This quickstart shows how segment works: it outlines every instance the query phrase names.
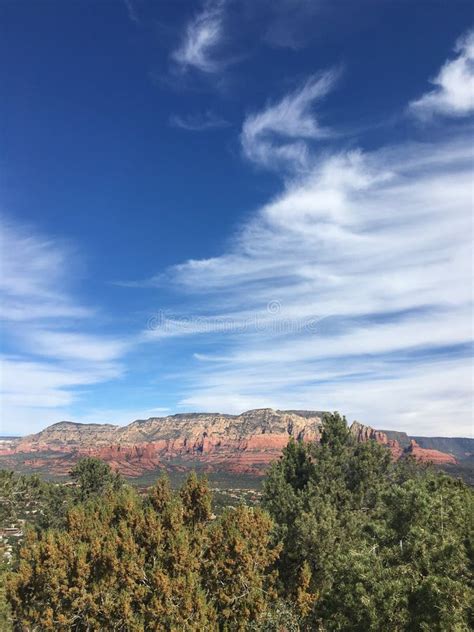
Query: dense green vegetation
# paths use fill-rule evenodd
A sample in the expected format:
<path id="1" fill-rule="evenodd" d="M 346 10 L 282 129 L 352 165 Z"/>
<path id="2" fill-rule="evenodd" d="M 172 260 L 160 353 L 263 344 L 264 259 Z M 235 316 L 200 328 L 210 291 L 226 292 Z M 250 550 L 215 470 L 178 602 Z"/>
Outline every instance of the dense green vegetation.
<path id="1" fill-rule="evenodd" d="M 308 631 L 312 630 L 456 632 L 471 630 L 474 623 L 472 612 L 472 491 L 463 482 L 408 461 L 392 464 L 388 451 L 373 442 L 354 444 L 344 419 L 337 414 L 325 416 L 325 428 L 321 444 L 290 443 L 279 460 L 269 469 L 260 505 L 228 507 L 216 516 L 206 479 L 191 474 L 175 492 L 165 477 L 141 495 L 101 462 L 91 458 L 79 462 L 72 472 L 73 486 L 47 484 L 38 479 L 0 472 L 1 525 L 19 522 L 25 532 L 22 547 L 11 547 L 11 562 L 5 557 L 0 582 L 0 629 L 72 631 L 101 630 L 139 631 L 212 630 Z"/>
<path id="2" fill-rule="evenodd" d="M 354 444 L 347 430 L 345 420 L 336 415 L 326 417 L 326 431 L 320 446 L 290 443 L 282 460 L 271 468 L 265 485 L 264 505 L 275 521 L 275 540 L 284 543 L 277 563 L 281 595 L 298 605 L 307 629 L 336 630 L 388 630 L 459 631 L 472 629 L 472 532 L 472 491 L 462 482 L 407 461 L 394 465 L 384 448 L 373 442 Z"/>

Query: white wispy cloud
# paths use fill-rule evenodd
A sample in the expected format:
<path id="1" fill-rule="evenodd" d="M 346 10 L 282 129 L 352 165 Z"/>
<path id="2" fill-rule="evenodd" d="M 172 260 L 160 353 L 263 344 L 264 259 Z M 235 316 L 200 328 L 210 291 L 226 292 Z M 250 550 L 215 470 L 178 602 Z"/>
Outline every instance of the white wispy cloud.
<path id="1" fill-rule="evenodd" d="M 187 116 L 173 115 L 170 118 L 170 125 L 188 131 L 198 132 L 224 128 L 229 127 L 230 122 L 209 110 L 203 113 L 188 115 Z"/>
<path id="2" fill-rule="evenodd" d="M 22 321 L 63 317 L 68 318 L 91 316 L 94 311 L 75 302 L 68 293 L 64 276 L 64 271 L 73 256 L 71 248 L 66 244 L 36 235 L 25 229 L 21 230 L 14 223 L 0 219 L 0 298 L 2 305 L 1 319 L 5 320 Z"/>
<path id="3" fill-rule="evenodd" d="M 0 299 L 2 306 L 2 342 L 5 348 L 1 364 L 0 399 L 2 432 L 23 432 L 41 428 L 46 424 L 69 416 L 69 407 L 82 396 L 81 390 L 95 384 L 119 378 L 124 372 L 123 358 L 132 345 L 132 339 L 125 340 L 89 332 L 98 313 L 76 297 L 71 279 L 77 274 L 77 256 L 71 246 L 59 240 L 42 236 L 30 227 L 21 226 L 13 221 L 1 220 L 0 225 Z"/>
<path id="4" fill-rule="evenodd" d="M 283 370 L 272 372 L 272 367 L 246 367 L 248 371 L 238 372 L 219 367 L 222 377 L 218 379 L 217 372 L 197 377 L 197 368 L 194 376 L 190 376 L 189 395 L 182 399 L 182 407 L 186 410 L 220 410 L 237 413 L 264 405 L 281 409 L 338 410 L 353 419 L 372 424 L 375 428 L 401 430 L 411 434 L 447 436 L 472 436 L 472 421 L 470 413 L 472 402 L 469 374 L 472 369 L 471 361 L 441 361 L 405 367 L 401 373 L 396 371 L 388 372 L 386 366 L 374 363 L 363 374 L 355 372 L 353 376 L 343 371 L 339 361 L 341 376 L 319 381 L 320 371 L 313 366 L 307 366 L 306 374 L 286 369 L 286 380 Z"/>
<path id="5" fill-rule="evenodd" d="M 277 102 L 269 105 L 264 110 L 248 115 L 244 122 L 241 135 L 241 142 L 244 154 L 249 160 L 269 168 L 279 168 L 283 165 L 295 169 L 307 168 L 310 155 L 310 149 L 307 141 L 331 137 L 331 131 L 320 125 L 312 110 L 315 103 L 322 98 L 333 88 L 339 73 L 332 70 L 320 75 L 311 77 L 300 87 Z"/>
<path id="6" fill-rule="evenodd" d="M 454 49 L 457 55 L 454 59 L 446 61 L 435 78 L 430 82 L 436 87 L 410 104 L 410 111 L 417 116 L 424 118 L 440 115 L 456 117 L 464 116 L 474 112 L 474 31 L 471 30 L 459 39 Z"/>
<path id="7" fill-rule="evenodd" d="M 472 129 L 465 124 L 417 143 L 405 142 L 370 151 L 315 152 L 313 144 L 333 135 L 313 113 L 313 106 L 335 86 L 336 71 L 310 78 L 302 87 L 245 119 L 240 137 L 245 157 L 263 167 L 279 170 L 284 178 L 283 190 L 246 221 L 220 256 L 185 262 L 141 285 L 148 287 L 169 281 L 192 299 L 195 313 L 188 311 L 184 318 L 169 316 L 142 332 L 139 341 L 165 344 L 167 338 L 196 336 L 196 346 L 189 345 L 191 368 L 179 374 L 183 409 L 239 411 L 266 405 L 282 408 L 337 409 L 374 426 L 403 429 L 413 434 L 470 435 L 472 420 L 472 365 L 466 354 L 472 339 Z M 93 384 L 120 377 L 125 369 L 121 360 L 133 342 L 100 335 L 77 325 L 95 312 L 74 297 L 68 283 L 71 255 L 65 245 L 5 223 L 2 228 L 2 269 L 0 289 L 9 334 L 16 338 L 16 353 L 5 353 L 1 417 L 31 427 L 33 417 L 38 428 L 67 416 L 79 395 Z M 409 106 L 416 113 L 467 114 L 473 110 L 458 79 L 472 76 L 472 35 L 468 35 L 457 44 L 457 58 L 446 63 L 435 82 L 436 89 Z M 211 72 L 217 62 L 212 55 L 222 36 L 222 21 L 212 27 L 213 11 L 222 12 L 222 3 L 205 4 L 202 13 L 188 26 L 181 65 Z M 209 32 L 198 36 L 198 27 L 209 27 Z"/>
<path id="8" fill-rule="evenodd" d="M 173 323 L 169 335 L 199 334 L 200 342 L 208 327 L 205 354 L 195 349 L 192 369 L 180 379 L 185 383 L 182 408 L 237 411 L 260 406 L 339 410 L 378 427 L 393 427 L 415 433 L 471 434 L 472 366 L 467 356 L 472 337 L 472 148 L 470 128 L 448 130 L 423 142 L 405 142 L 368 152 L 355 150 L 323 155 L 313 151 L 309 142 L 325 134 L 311 110 L 312 101 L 326 94 L 335 81 L 332 74 L 311 81 L 260 113 L 245 119 L 241 140 L 247 157 L 267 167 L 279 166 L 285 179 L 284 191 L 262 207 L 241 227 L 222 256 L 185 262 L 169 270 L 168 277 L 195 301 L 196 317 Z M 304 168 L 289 178 L 291 160 Z M 232 322 L 227 331 L 218 324 Z M 161 339 L 164 332 L 149 335 Z"/>
<path id="9" fill-rule="evenodd" d="M 216 56 L 216 52 L 224 37 L 224 30 L 223 23 L 226 0 L 207 0 L 203 5 L 202 9 L 187 25 L 181 43 L 171 56 L 173 61 L 183 70 L 194 69 L 202 72 L 211 74 L 219 71 L 226 65 L 226 61 L 221 57 Z"/>
<path id="10" fill-rule="evenodd" d="M 120 376 L 120 370 L 116 365 L 103 363 L 92 366 L 86 363 L 80 364 L 50 363 L 46 361 L 4 356 L 2 360 L 2 390 L 1 401 L 2 411 L 8 414 L 3 419 L 5 423 L 10 422 L 8 427 L 15 427 L 17 420 L 16 416 L 8 420 L 8 415 L 14 415 L 16 408 L 24 408 L 35 409 L 40 417 L 42 408 L 59 408 L 72 404 L 76 396 L 72 388 L 90 385 Z M 36 419 L 30 419 L 33 424 L 38 423 Z"/>
<path id="11" fill-rule="evenodd" d="M 27 355 L 23 356 L 11 356 L 5 355 L 0 358 L 0 434 L 25 434 L 39 431 L 48 425 L 63 420 L 82 421 L 73 412 L 80 400 L 87 401 L 89 389 L 95 385 L 120 378 L 124 368 L 117 363 L 84 361 L 80 362 L 50 361 L 46 359 L 33 359 Z M 99 414 L 94 421 L 100 421 Z"/>
<path id="12" fill-rule="evenodd" d="M 33 349 L 35 354 L 45 357 L 68 360 L 75 360 L 97 362 L 104 362 L 115 361 L 122 357 L 131 346 L 131 340 L 126 341 L 103 336 L 73 331 L 50 330 L 31 326 L 19 334 L 24 349 Z"/>

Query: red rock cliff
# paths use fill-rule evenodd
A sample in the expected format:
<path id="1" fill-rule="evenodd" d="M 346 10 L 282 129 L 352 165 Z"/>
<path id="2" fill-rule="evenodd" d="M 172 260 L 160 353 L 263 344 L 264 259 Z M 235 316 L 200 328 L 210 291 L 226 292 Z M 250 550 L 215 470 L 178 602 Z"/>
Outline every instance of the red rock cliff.
<path id="1" fill-rule="evenodd" d="M 433 449 L 428 449 L 420 447 L 416 441 L 412 439 L 409 447 L 405 449 L 405 454 L 410 455 L 422 462 L 431 462 L 437 464 L 454 464 L 458 462 L 453 455 Z"/>
<path id="2" fill-rule="evenodd" d="M 86 455 L 99 457 L 110 463 L 113 468 L 128 476 L 139 476 L 145 472 L 160 469 L 184 469 L 198 465 L 204 469 L 256 473 L 262 473 L 271 461 L 278 457 L 290 438 L 307 441 L 320 441 L 322 427 L 322 413 L 307 411 L 284 411 L 268 409 L 256 409 L 237 415 L 194 413 L 135 421 L 124 427 L 107 424 L 83 424 L 64 422 L 52 425 L 41 432 L 21 439 L 9 446 L 8 453 L 18 458 L 25 454 L 23 464 L 32 467 L 47 467 L 58 473 L 67 473 L 76 459 Z M 414 441 L 404 450 L 397 440 L 389 439 L 385 433 L 354 421 L 349 431 L 360 442 L 373 440 L 387 447 L 395 460 L 410 455 L 421 461 L 431 461 L 438 464 L 457 462 L 453 456 L 436 450 L 423 449 Z M 47 460 L 40 453 L 49 452 Z"/>
<path id="3" fill-rule="evenodd" d="M 355 421 L 350 428 L 351 432 L 357 441 L 363 441 L 374 440 L 378 443 L 387 447 L 391 451 L 394 461 L 407 456 L 412 456 L 422 462 L 431 462 L 435 464 L 454 464 L 458 462 L 453 455 L 433 449 L 425 449 L 420 447 L 415 440 L 411 439 L 410 444 L 407 448 L 403 449 L 398 441 L 394 439 L 389 439 L 385 433 L 359 423 Z"/>
<path id="4" fill-rule="evenodd" d="M 71 466 L 71 461 L 86 455 L 97 456 L 109 462 L 115 469 L 129 476 L 139 475 L 145 471 L 163 468 L 191 467 L 191 461 L 198 462 L 203 468 L 245 472 L 262 472 L 272 460 L 278 457 L 290 438 L 308 441 L 318 441 L 321 435 L 322 413 L 258 409 L 235 415 L 197 413 L 135 421 L 124 427 L 109 425 L 80 424 L 61 422 L 50 427 L 39 433 L 21 439 L 15 447 L 15 454 L 51 451 L 59 453 L 51 462 L 56 472 L 67 472 Z"/>

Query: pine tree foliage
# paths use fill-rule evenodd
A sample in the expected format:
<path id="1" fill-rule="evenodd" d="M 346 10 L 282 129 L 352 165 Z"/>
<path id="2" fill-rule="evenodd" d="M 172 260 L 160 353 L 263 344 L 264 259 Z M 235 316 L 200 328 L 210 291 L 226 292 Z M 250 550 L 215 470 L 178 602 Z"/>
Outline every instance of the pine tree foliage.
<path id="1" fill-rule="evenodd" d="M 472 625 L 472 569 L 469 564 L 472 553 L 472 491 L 463 483 L 412 463 L 393 464 L 387 450 L 372 441 L 356 444 L 351 437 L 344 418 L 336 413 L 325 417 L 321 445 L 289 444 L 281 460 L 271 468 L 264 487 L 264 504 L 275 522 L 275 539 L 283 542 L 283 549 L 276 565 L 280 580 L 279 586 L 281 597 L 295 603 L 301 615 L 301 630 L 408 631 L 468 631 Z"/>
<path id="2" fill-rule="evenodd" d="M 150 631 L 281 632 L 466 632 L 474 628 L 472 567 L 473 553 L 473 491 L 463 483 L 406 459 L 394 465 L 387 450 L 374 442 L 357 443 L 352 438 L 344 418 L 336 413 L 325 416 L 321 443 L 291 442 L 266 475 L 262 506 L 229 508 L 217 519 L 212 513 L 212 498 L 206 480 L 192 473 L 177 492 L 164 476 L 143 496 L 113 473 L 107 465 L 88 458 L 73 469 L 74 487 L 51 485 L 37 479 L 0 473 L 0 487 L 6 502 L 2 508 L 5 520 L 17 519 L 33 506 L 38 507 L 11 571 L 0 573 L 0 625 L 20 631 L 84 632 L 95 631 L 146 632 Z"/>
<path id="3" fill-rule="evenodd" d="M 17 567 L 7 580 L 7 594 L 17 629 L 63 632 L 97 630 L 147 631 L 243 630 L 265 612 L 273 578 L 268 569 L 278 554 L 270 545 L 272 522 L 263 511 L 241 507 L 217 520 L 211 521 L 211 497 L 206 481 L 191 474 L 178 493 L 172 492 L 167 478 L 161 478 L 144 499 L 128 486 L 104 486 L 101 491 L 90 483 L 88 462 L 85 500 L 68 509 L 64 528 L 28 530 Z"/>
<path id="4" fill-rule="evenodd" d="M 107 463 L 95 457 L 86 457 L 79 460 L 70 473 L 71 478 L 77 483 L 80 500 L 85 500 L 94 495 L 100 494 L 109 488 L 117 490 L 122 486 L 123 481 L 119 474 L 113 472 Z"/>
<path id="5" fill-rule="evenodd" d="M 245 630 L 249 622 L 257 620 L 266 609 L 268 603 L 274 595 L 272 588 L 273 576 L 262 573 L 262 569 L 268 568 L 278 556 L 278 547 L 270 548 L 270 532 L 272 524 L 269 518 L 262 510 L 241 506 L 234 510 L 227 510 L 219 521 L 212 525 L 204 558 L 204 575 L 207 592 L 225 629 L 234 630 Z"/>

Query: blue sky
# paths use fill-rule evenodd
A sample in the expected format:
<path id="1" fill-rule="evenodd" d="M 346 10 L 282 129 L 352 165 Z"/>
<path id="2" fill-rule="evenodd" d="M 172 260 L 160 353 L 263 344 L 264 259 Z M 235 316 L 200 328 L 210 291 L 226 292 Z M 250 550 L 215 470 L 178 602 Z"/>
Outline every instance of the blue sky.
<path id="1" fill-rule="evenodd" d="M 136 418 L 199 410 L 237 413 L 255 407 L 330 409 L 378 427 L 405 430 L 412 434 L 467 435 L 472 433 L 472 199 L 474 56 L 473 16 L 469 2 L 330 2 L 326 0 L 211 0 L 202 2 L 94 1 L 1 3 L 0 9 L 0 86 L 0 239 L 2 326 L 2 434 L 24 434 L 61 420 L 126 423 Z"/>

